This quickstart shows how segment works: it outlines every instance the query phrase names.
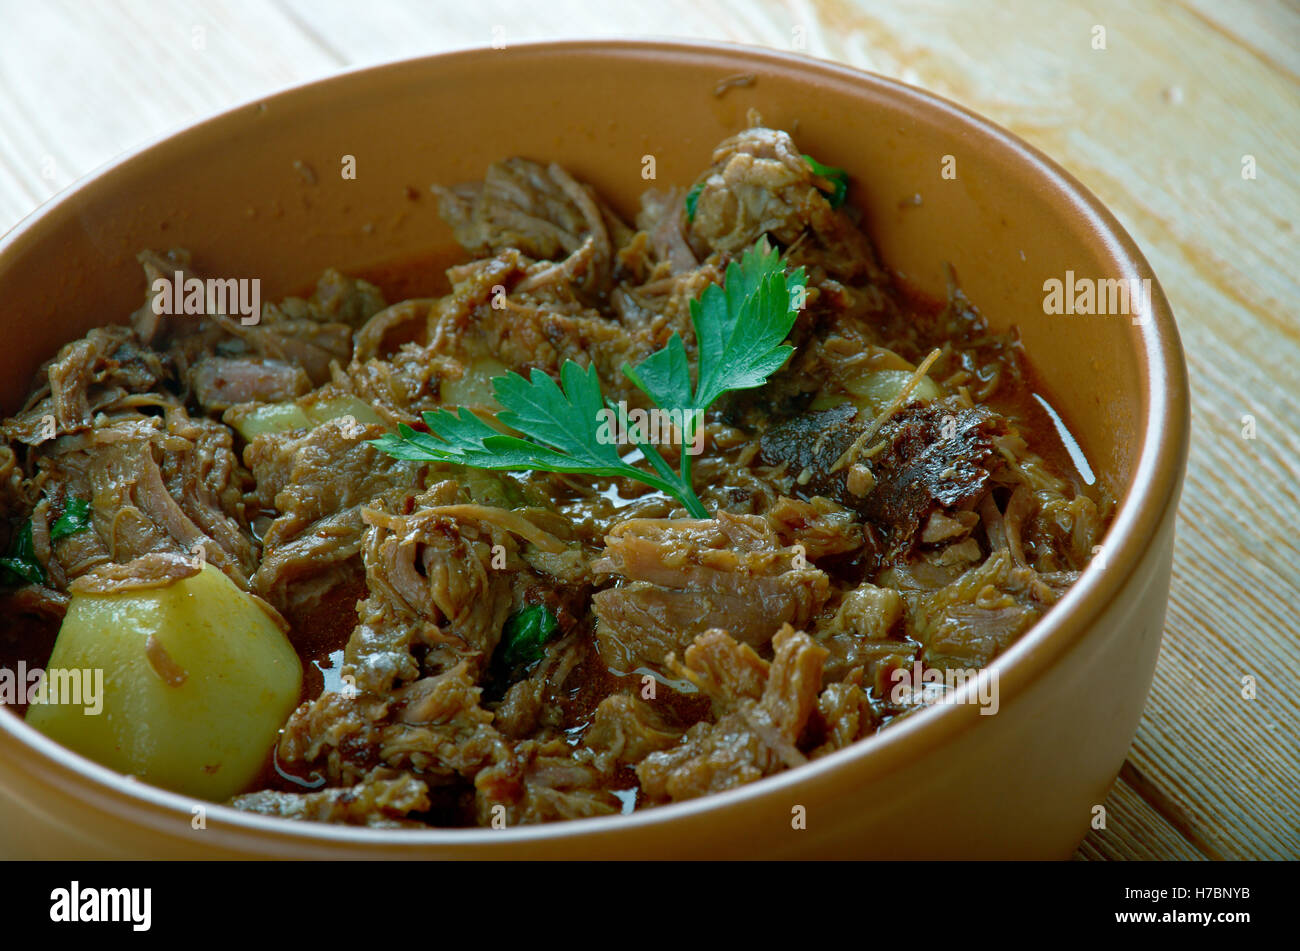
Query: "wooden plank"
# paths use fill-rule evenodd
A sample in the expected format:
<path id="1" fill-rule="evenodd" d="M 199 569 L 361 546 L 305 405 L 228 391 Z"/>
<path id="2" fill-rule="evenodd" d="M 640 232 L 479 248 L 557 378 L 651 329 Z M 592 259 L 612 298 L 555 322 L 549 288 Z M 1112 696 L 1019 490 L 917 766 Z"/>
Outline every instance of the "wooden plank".
<path id="1" fill-rule="evenodd" d="M 1286 0 L 1261 0 L 1251 3 L 1224 3 L 1219 0 L 1181 0 L 1188 10 L 1226 38 L 1240 45 L 1274 69 L 1287 75 L 1292 82 L 1300 83 L 1300 6 Z"/>
<path id="2" fill-rule="evenodd" d="M 1076 860 L 1163 860 L 1170 859 L 1203 860 L 1208 858 L 1197 846 L 1185 838 L 1177 825 L 1169 820 L 1126 780 L 1127 766 L 1105 803 L 1106 828 L 1091 831 L 1076 853 Z"/>
<path id="3" fill-rule="evenodd" d="M 338 66 L 277 8 L 255 0 L 225 0 L 219 3 L 160 3 L 150 0 L 104 3 L 53 0 L 42 4 L 8 4 L 0 41 L 0 181 L 0 229 L 6 229 L 40 202 L 122 151 L 223 108 L 287 85 L 330 73 Z"/>

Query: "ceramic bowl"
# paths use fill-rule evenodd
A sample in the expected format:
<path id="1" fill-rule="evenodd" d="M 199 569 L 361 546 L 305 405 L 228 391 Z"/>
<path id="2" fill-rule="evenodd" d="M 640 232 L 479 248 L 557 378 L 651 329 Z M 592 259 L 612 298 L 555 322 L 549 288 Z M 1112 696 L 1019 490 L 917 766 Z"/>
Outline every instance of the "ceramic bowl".
<path id="1" fill-rule="evenodd" d="M 942 296 L 947 261 L 995 329 L 1017 324 L 1031 360 L 1097 473 L 1120 501 L 1103 550 L 1061 602 L 993 665 L 999 677 L 1000 710 L 985 717 L 974 704 L 937 705 L 841 752 L 735 790 L 632 815 L 502 830 L 382 831 L 267 819 L 207 803 L 204 824 L 194 821 L 196 802 L 113 773 L 49 741 L 7 710 L 0 711 L 0 854 L 46 856 L 474 858 L 867 857 L 1069 857 L 1086 834 L 1129 750 L 1153 676 L 1168 596 L 1175 515 L 1188 448 L 1189 406 L 1184 358 L 1168 303 L 1138 247 L 1096 197 L 1044 155 L 999 127 L 939 97 L 877 76 L 799 55 L 717 44 L 607 41 L 554 43 L 440 55 L 342 74 L 227 111 L 111 164 L 50 202 L 0 240 L 1 409 L 14 411 L 41 362 L 97 324 L 124 319 L 141 302 L 144 282 L 134 256 L 142 248 L 188 247 L 201 269 L 262 279 L 263 300 L 301 291 L 327 266 L 359 270 L 451 247 L 451 232 L 438 218 L 428 185 L 479 179 L 490 161 L 515 154 L 560 162 L 631 219 L 643 188 L 643 156 L 655 156 L 656 184 L 688 184 L 709 162 L 713 145 L 744 127 L 751 107 L 770 125 L 793 130 L 802 149 L 853 174 L 851 192 L 887 264 L 920 290 Z M 1151 282 L 1150 303 L 1132 318 L 1045 314 L 1045 282 L 1068 274 Z M 741 74 L 755 79 L 715 95 L 719 80 Z M 345 155 L 355 158 L 356 178 L 341 176 Z"/>

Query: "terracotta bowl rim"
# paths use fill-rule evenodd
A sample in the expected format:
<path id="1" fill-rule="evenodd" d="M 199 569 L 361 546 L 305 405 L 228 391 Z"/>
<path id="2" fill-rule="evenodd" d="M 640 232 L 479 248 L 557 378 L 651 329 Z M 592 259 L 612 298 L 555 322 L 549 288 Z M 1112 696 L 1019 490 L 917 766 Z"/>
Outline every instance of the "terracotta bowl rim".
<path id="1" fill-rule="evenodd" d="M 1123 278 L 1152 279 L 1151 319 L 1126 324 L 1138 357 L 1145 408 L 1138 462 L 1106 536 L 1107 568 L 1092 563 L 1054 609 L 990 666 L 997 671 L 1003 707 L 1088 634 L 1133 571 L 1151 555 L 1152 539 L 1177 499 L 1186 464 L 1190 427 L 1187 370 L 1172 310 L 1148 262 L 1119 222 L 1086 187 L 1042 152 L 979 114 L 923 89 L 847 65 L 780 50 L 723 41 L 616 37 L 520 43 L 503 51 L 480 46 L 351 68 L 252 99 L 157 137 L 105 163 L 38 207 L 0 238 L 0 259 L 20 255 L 42 228 L 119 169 L 172 141 L 214 132 L 257 103 L 276 103 L 285 110 L 308 106 L 337 87 L 379 74 L 479 68 L 486 56 L 546 57 L 633 57 L 647 60 L 648 68 L 665 68 L 673 60 L 734 62 L 737 73 L 757 67 L 863 89 L 948 123 L 983 150 L 1002 150 L 1019 173 L 1046 186 L 1046 201 L 1061 218 L 1083 224 Z M 263 817 L 214 803 L 203 803 L 221 846 L 274 855 L 274 845 L 325 852 L 351 848 L 412 852 L 438 847 L 449 850 L 556 839 L 572 840 L 662 826 L 787 793 L 803 782 L 854 766 L 859 781 L 877 780 L 912 759 L 937 751 L 982 720 L 974 703 L 933 706 L 837 753 L 738 788 L 625 816 L 582 819 L 500 830 L 470 829 L 380 830 Z M 187 828 L 196 800 L 136 781 L 61 747 L 6 709 L 0 717 L 0 740 L 11 755 L 27 756 L 21 768 L 33 779 L 64 790 L 79 787 L 78 798 L 120 820 L 159 829 L 173 821 Z"/>

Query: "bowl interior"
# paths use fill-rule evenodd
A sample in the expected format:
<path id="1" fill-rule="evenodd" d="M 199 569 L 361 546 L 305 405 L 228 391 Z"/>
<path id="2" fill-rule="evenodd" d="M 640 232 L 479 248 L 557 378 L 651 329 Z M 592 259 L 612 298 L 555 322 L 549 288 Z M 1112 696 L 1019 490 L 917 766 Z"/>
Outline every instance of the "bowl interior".
<path id="1" fill-rule="evenodd" d="M 427 186 L 478 179 L 493 160 L 516 154 L 562 164 L 632 220 L 645 187 L 687 186 L 709 162 L 713 145 L 747 125 L 747 110 L 757 109 L 766 124 L 791 130 L 800 149 L 851 173 L 850 201 L 860 209 L 886 263 L 922 292 L 942 298 L 950 262 L 963 289 L 997 330 L 1017 324 L 1031 361 L 1100 479 L 1122 499 L 1137 471 L 1157 379 L 1151 354 L 1177 347 L 1123 318 L 1050 316 L 1044 313 L 1044 282 L 1074 274 L 1096 278 L 1150 277 L 1141 255 L 1071 180 L 1019 142 L 944 101 L 897 84 L 797 57 L 739 48 L 666 43 L 555 44 L 471 51 L 379 67 L 295 89 L 210 119 L 102 171 L 0 240 L 0 301 L 12 344 L 0 351 L 0 410 L 14 411 L 41 362 L 95 325 L 124 321 L 143 299 L 144 279 L 134 256 L 143 248 L 189 247 L 199 270 L 213 276 L 261 278 L 263 301 L 299 292 L 329 266 L 355 272 L 424 255 L 445 255 L 454 244 Z M 714 95 L 718 79 L 753 72 L 755 82 Z M 654 158 L 654 181 L 643 178 L 647 156 Z M 340 174 L 348 159 L 355 161 L 355 179 Z M 1157 309 L 1167 315 L 1157 286 Z"/>

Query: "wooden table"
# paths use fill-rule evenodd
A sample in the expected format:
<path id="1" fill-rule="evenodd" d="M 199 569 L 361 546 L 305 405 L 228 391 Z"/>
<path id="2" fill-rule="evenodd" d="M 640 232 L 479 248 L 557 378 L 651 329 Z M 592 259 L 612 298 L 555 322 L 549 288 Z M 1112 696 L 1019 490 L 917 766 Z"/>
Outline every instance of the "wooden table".
<path id="1" fill-rule="evenodd" d="M 1160 3 L 925 2 L 889 3 L 660 0 L 652 6 L 548 0 L 544 3 L 232 0 L 217 3 L 0 0 L 0 230 L 118 152 L 231 104 L 347 67 L 455 48 L 561 37 L 653 34 L 725 39 L 789 49 L 801 40 L 809 55 L 845 61 L 928 88 L 982 112 L 1047 151 L 1098 194 L 1139 241 L 1173 302 L 1191 368 L 1194 432 L 1165 637 L 1150 701 L 1127 763 L 1107 802 L 1108 828 L 1089 834 L 1079 858 L 1300 858 L 1300 749 L 1296 682 L 1300 666 L 1300 520 L 1296 394 L 1300 363 L 1300 243 L 1300 7 L 1270 2 L 1235 4 L 1206 0 Z M 1244 677 L 1255 678 L 1255 699 L 1243 698 Z M 1245 416 L 1254 418 L 1255 439 L 1242 437 Z"/>

